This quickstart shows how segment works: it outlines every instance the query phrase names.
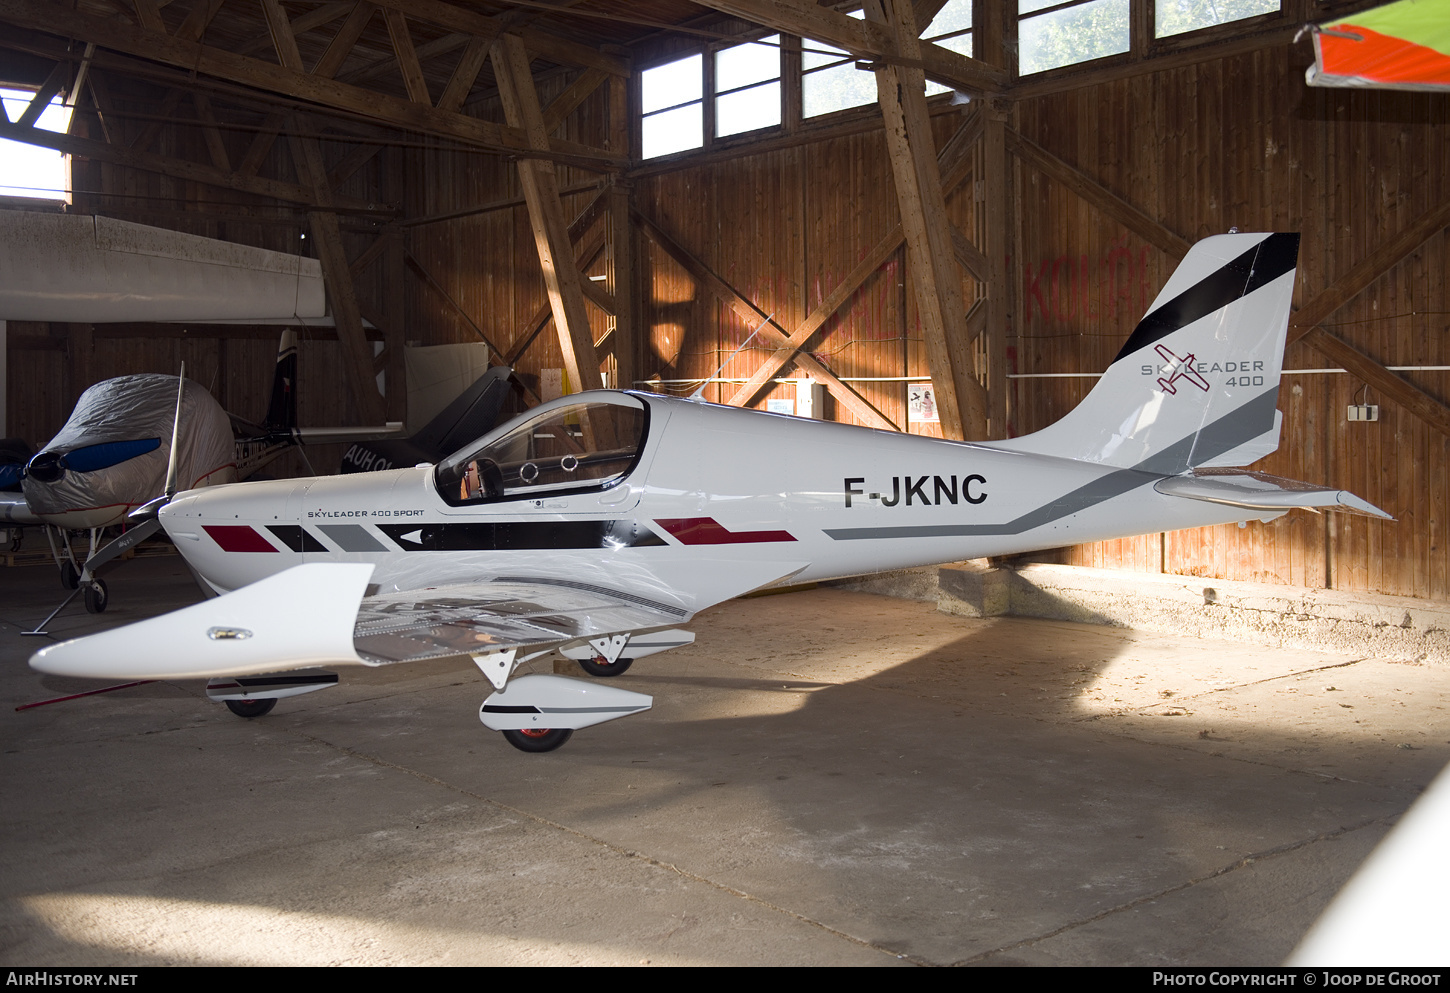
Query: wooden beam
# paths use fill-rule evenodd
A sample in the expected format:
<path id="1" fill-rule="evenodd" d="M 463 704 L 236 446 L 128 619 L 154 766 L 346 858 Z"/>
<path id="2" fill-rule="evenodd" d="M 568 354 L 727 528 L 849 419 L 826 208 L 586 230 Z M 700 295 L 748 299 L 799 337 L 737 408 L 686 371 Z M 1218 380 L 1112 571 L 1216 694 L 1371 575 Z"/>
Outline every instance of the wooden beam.
<path id="1" fill-rule="evenodd" d="M 541 159 L 521 159 L 517 164 L 520 183 L 526 199 L 536 247 L 563 354 L 565 369 L 575 390 L 581 391 L 602 388 L 598 360 L 585 306 L 582 281 L 569 240 L 553 162 Z M 530 60 L 521 37 L 504 33 L 492 46 L 492 61 L 507 122 L 524 133 L 533 149 L 548 149 L 549 140 L 530 70 Z"/>
<path id="2" fill-rule="evenodd" d="M 551 133 L 558 128 L 569 115 L 603 83 L 610 78 L 608 74 L 596 68 L 591 68 L 584 71 L 558 96 L 553 100 L 544 112 L 544 124 L 546 132 Z"/>
<path id="3" fill-rule="evenodd" d="M 955 252 L 926 108 L 925 83 L 921 70 L 886 63 L 876 70 L 878 101 L 882 111 L 898 206 L 907 247 L 908 264 L 945 438 L 985 441 L 987 428 L 986 396 L 975 372 L 964 323 L 966 308 L 959 275 L 954 264 Z M 865 9 L 867 19 L 894 36 L 896 49 L 907 60 L 914 58 L 918 47 L 908 0 L 868 0 Z"/>
<path id="4" fill-rule="evenodd" d="M 130 148 L 143 152 L 151 145 L 166 123 L 170 121 L 184 95 L 184 91 L 179 87 L 173 87 L 166 94 L 154 118 L 148 122 L 130 144 Z"/>
<path id="5" fill-rule="evenodd" d="M 994 101 L 984 111 L 983 149 L 983 242 L 986 250 L 980 254 L 985 268 L 976 279 L 986 285 L 988 299 L 981 322 L 986 354 L 987 412 L 990 425 L 989 438 L 1006 438 L 1007 387 L 1006 342 L 1010 327 L 1012 287 L 1009 283 L 1006 261 L 1010 254 L 1008 202 L 1008 154 L 1005 146 L 1006 110 Z M 980 312 L 985 301 L 978 299 L 972 314 Z M 964 326 L 969 343 L 975 336 L 969 326 Z"/>
<path id="6" fill-rule="evenodd" d="M 165 26 L 155 0 L 133 0 L 137 21 L 141 26 L 149 30 L 165 33 Z"/>
<path id="7" fill-rule="evenodd" d="M 474 36 L 468 43 L 437 105 L 440 110 L 456 112 L 461 110 L 488 56 L 490 40 Z"/>
<path id="8" fill-rule="evenodd" d="M 986 256 L 956 225 L 949 222 L 950 234 L 954 258 L 979 282 L 988 283 L 992 282 L 990 274 L 991 267 Z"/>
<path id="9" fill-rule="evenodd" d="M 376 10 L 373 4 L 361 1 L 354 4 L 347 17 L 312 70 L 312 74 L 321 78 L 333 78 L 347 59 Z"/>
<path id="10" fill-rule="evenodd" d="M 520 130 L 460 114 L 448 112 L 316 76 L 294 69 L 135 27 L 73 9 L 65 14 L 64 35 L 103 47 L 235 83 L 280 94 L 424 134 L 448 138 L 488 150 L 560 159 L 598 170 L 626 163 L 625 154 L 552 138 L 545 149 L 534 148 Z M 0 0 L 0 20 L 33 30 L 52 33 L 57 31 L 53 6 L 44 0 Z"/>
<path id="11" fill-rule="evenodd" d="M 238 168 L 238 173 L 244 176 L 255 175 L 271 149 L 285 121 L 285 115 L 281 112 L 273 112 L 264 119 L 259 130 L 255 134 Z"/>
<path id="12" fill-rule="evenodd" d="M 224 0 L 194 0 L 193 5 L 186 18 L 176 32 L 177 37 L 192 41 L 199 41 L 223 4 Z"/>
<path id="13" fill-rule="evenodd" d="M 635 209 L 631 216 L 648 237 L 685 269 L 698 283 L 728 306 L 750 326 L 759 326 L 758 336 L 778 349 L 790 348 L 789 336 L 762 311 L 738 292 L 649 218 Z M 893 431 L 900 430 L 894 423 L 811 355 L 795 354 L 794 361 L 801 370 L 824 385 L 841 406 L 849 410 L 869 426 Z"/>
<path id="14" fill-rule="evenodd" d="M 1450 436 L 1450 408 L 1386 368 L 1381 364 L 1320 327 L 1312 327 L 1301 337 L 1304 342 L 1317 350 L 1444 435 Z"/>
<path id="15" fill-rule="evenodd" d="M 1009 84 L 1008 76 L 1003 70 L 928 42 L 918 42 L 907 52 L 891 45 L 889 37 L 862 21 L 818 5 L 812 0 L 696 0 L 700 4 L 752 22 L 840 47 L 858 58 L 886 63 L 923 72 L 927 78 L 957 90 L 980 95 L 1000 92 Z M 909 9 L 904 16 L 904 29 L 916 42 L 917 28 L 914 15 Z"/>
<path id="16" fill-rule="evenodd" d="M 199 90 L 192 93 L 194 107 L 203 126 L 203 133 L 213 165 L 219 170 L 226 172 L 232 171 L 226 148 L 208 97 Z"/>
<path id="17" fill-rule="evenodd" d="M 414 18 L 456 31 L 492 40 L 510 24 L 498 18 L 487 16 L 441 0 L 375 0 L 377 5 L 401 11 Z M 598 68 L 616 75 L 629 76 L 632 70 L 630 61 L 624 57 L 608 55 L 596 49 L 542 31 L 516 28 L 528 49 L 552 61 L 568 65 Z"/>
<path id="18" fill-rule="evenodd" d="M 360 168 L 369 161 L 373 159 L 384 146 L 377 143 L 370 143 L 360 145 L 351 151 L 328 172 L 328 184 L 334 188 L 345 182 Z"/>
<path id="19" fill-rule="evenodd" d="M 503 352 L 473 320 L 466 311 L 453 297 L 421 264 L 412 253 L 405 250 L 406 267 L 411 270 L 431 288 L 440 295 L 477 335 L 482 342 L 487 345 L 492 353 L 502 355 Z"/>
<path id="20" fill-rule="evenodd" d="M 1450 200 L 1445 200 L 1434 209 L 1378 247 L 1343 275 L 1333 278 L 1327 288 L 1291 316 L 1288 342 L 1299 340 L 1336 311 L 1391 270 L 1428 240 L 1450 225 Z"/>
<path id="21" fill-rule="evenodd" d="M 512 366 L 527 350 L 552 321 L 552 309 L 547 299 L 540 309 L 530 316 L 518 333 L 513 336 L 504 357 L 504 363 Z M 592 233 L 575 247 L 576 263 L 581 270 L 592 266 L 606 246 L 605 232 L 599 230 Z M 571 228 L 571 238 L 577 238 Z"/>
<path id="22" fill-rule="evenodd" d="M 832 317 L 882 264 L 901 247 L 905 239 L 899 223 L 875 245 L 837 286 L 787 338 L 787 347 L 779 348 L 764 360 L 747 382 L 740 387 L 727 403 L 731 405 L 744 406 L 751 404 L 769 381 L 775 378 L 824 323 Z M 980 138 L 982 130 L 980 113 L 973 112 L 938 153 L 938 166 L 944 171 L 943 193 L 949 193 L 965 179 L 971 161 L 966 151 Z M 985 266 L 980 252 L 953 226 L 952 230 L 953 244 L 957 259 L 971 271 L 973 265 Z"/>
<path id="23" fill-rule="evenodd" d="M 57 62 L 43 83 L 29 102 L 16 123 L 25 127 L 32 127 L 38 119 L 69 80 L 71 67 L 68 62 Z"/>
<path id="24" fill-rule="evenodd" d="M 295 184 L 237 173 L 228 173 L 211 166 L 139 151 L 127 147 L 0 122 L 0 137 L 49 148 L 68 154 L 100 160 L 218 187 L 311 206 L 317 202 L 311 190 Z M 348 197 L 333 196 L 332 202 L 335 209 L 375 214 L 391 212 L 375 204 Z"/>
<path id="25" fill-rule="evenodd" d="M 727 403 L 736 406 L 750 405 L 759 393 L 792 361 L 799 350 L 805 347 L 809 340 L 902 245 L 904 237 L 899 223 L 870 250 L 787 338 L 785 344 L 765 359 L 746 382 L 739 387 Z"/>
<path id="26" fill-rule="evenodd" d="M 305 71 L 291 26 L 286 13 L 281 6 L 279 0 L 260 0 L 264 14 L 280 64 L 285 68 L 301 74 Z"/>
<path id="27" fill-rule="evenodd" d="M 432 107 L 432 101 L 418 56 L 409 33 L 404 12 L 392 7 L 385 9 L 385 18 L 389 34 L 409 99 L 416 103 Z"/>
<path id="28" fill-rule="evenodd" d="M 377 390 L 372 352 L 363 329 L 358 301 L 335 212 L 320 208 L 310 213 L 311 225 L 348 378 L 361 415 L 365 423 L 383 423 L 386 419 L 383 399 Z M 295 167 L 300 178 L 311 187 L 317 204 L 323 208 L 331 206 L 332 194 L 327 184 L 325 167 L 318 141 L 312 138 L 292 137 L 290 141 Z M 299 115 L 294 122 L 294 128 L 298 133 L 312 130 L 306 119 Z"/>
<path id="29" fill-rule="evenodd" d="M 1008 149 L 1023 161 L 1164 252 L 1176 261 L 1181 261 L 1191 246 L 1189 242 L 1080 171 L 1039 146 L 1029 138 L 1009 129 L 1006 138 Z"/>

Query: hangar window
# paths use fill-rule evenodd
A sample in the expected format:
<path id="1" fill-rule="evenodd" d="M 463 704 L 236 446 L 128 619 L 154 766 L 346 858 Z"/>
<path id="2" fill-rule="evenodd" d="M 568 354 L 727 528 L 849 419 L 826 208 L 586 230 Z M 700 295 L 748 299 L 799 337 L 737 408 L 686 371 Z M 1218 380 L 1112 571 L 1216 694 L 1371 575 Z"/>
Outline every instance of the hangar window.
<path id="1" fill-rule="evenodd" d="M 0 196 L 28 199 L 69 202 L 69 160 L 64 154 L 41 146 L 0 138 Z M 69 129 L 71 110 L 58 95 L 30 121 L 26 114 L 36 94 L 32 91 L 3 88 L 0 95 L 7 119 L 12 122 L 25 122 L 43 130 L 64 133 Z"/>
<path id="2" fill-rule="evenodd" d="M 802 98 L 802 117 L 807 118 L 874 103 L 878 100 L 874 74 L 855 69 L 855 59 L 843 50 L 812 39 L 803 39 L 801 56 L 802 70 L 801 94 Z M 854 11 L 848 16 L 864 18 L 863 11 Z"/>
<path id="3" fill-rule="evenodd" d="M 1130 32 L 1129 0 L 1069 0 L 1065 2 L 1050 0 L 1018 0 L 1019 16 L 1019 75 L 1025 75 L 1127 52 Z"/>
<path id="4" fill-rule="evenodd" d="M 950 0 L 942 7 L 921 35 L 922 39 L 970 58 L 974 53 L 972 29 L 973 23 L 973 0 Z M 928 81 L 926 87 L 926 94 L 930 96 L 951 91 L 947 87 Z"/>
<path id="5" fill-rule="evenodd" d="M 642 140 L 642 157 L 646 159 L 699 147 L 703 144 L 703 56 L 697 54 L 641 72 Z"/>
<path id="6" fill-rule="evenodd" d="M 781 84 L 781 47 L 779 34 L 753 42 L 721 49 L 715 53 L 715 135 L 722 137 L 780 125 L 782 117 Z"/>
<path id="7" fill-rule="evenodd" d="M 476 447 L 472 446 L 438 464 L 434 477 L 440 495 L 452 505 L 530 498 L 563 492 L 603 488 L 627 475 L 637 459 L 644 440 L 647 417 L 643 403 L 625 396 L 616 400 L 556 405 L 519 421 Z"/>
<path id="8" fill-rule="evenodd" d="M 1224 23 L 1277 12 L 1281 9 L 1280 0 L 1155 0 L 1155 37 L 1166 37 Z"/>

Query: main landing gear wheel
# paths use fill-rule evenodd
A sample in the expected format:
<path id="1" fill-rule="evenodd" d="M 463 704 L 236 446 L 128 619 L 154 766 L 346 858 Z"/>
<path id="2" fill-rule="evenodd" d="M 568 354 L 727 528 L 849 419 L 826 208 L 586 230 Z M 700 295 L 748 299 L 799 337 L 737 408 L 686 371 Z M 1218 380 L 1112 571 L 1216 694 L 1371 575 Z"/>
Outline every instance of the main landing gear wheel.
<path id="1" fill-rule="evenodd" d="M 566 728 L 554 729 L 531 729 L 505 730 L 501 732 L 508 742 L 516 748 L 526 752 L 539 753 L 555 750 L 567 742 L 574 731 Z"/>
<path id="2" fill-rule="evenodd" d="M 274 698 L 246 700 L 228 700 L 224 701 L 229 710 L 237 716 L 245 718 L 255 718 L 263 716 L 270 712 L 275 706 L 278 701 Z"/>
<path id="3" fill-rule="evenodd" d="M 62 584 L 66 589 L 74 590 L 78 588 L 79 584 L 79 574 L 74 565 L 68 560 L 63 560 L 60 571 Z"/>
<path id="4" fill-rule="evenodd" d="M 104 612 L 108 604 L 108 589 L 102 580 L 96 579 L 86 586 L 83 594 L 86 610 L 91 613 L 96 614 Z"/>
<path id="5" fill-rule="evenodd" d="M 604 656 L 596 656 L 592 659 L 582 659 L 576 660 L 585 672 L 593 676 L 608 677 L 620 675 L 628 669 L 633 662 L 633 658 L 619 658 L 613 663 L 609 663 Z"/>

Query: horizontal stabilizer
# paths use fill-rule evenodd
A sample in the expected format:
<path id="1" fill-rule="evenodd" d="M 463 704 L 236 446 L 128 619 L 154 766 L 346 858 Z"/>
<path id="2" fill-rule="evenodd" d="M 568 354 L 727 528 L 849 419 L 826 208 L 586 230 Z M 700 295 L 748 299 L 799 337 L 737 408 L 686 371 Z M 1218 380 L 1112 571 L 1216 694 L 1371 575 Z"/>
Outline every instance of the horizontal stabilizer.
<path id="1" fill-rule="evenodd" d="M 31 656 L 30 667 L 49 674 L 89 678 L 128 679 L 166 679 L 235 676 L 327 665 L 362 664 L 353 647 L 354 620 L 374 566 L 354 563 L 311 563 L 292 568 L 226 594 L 172 613 L 45 648 Z"/>
<path id="2" fill-rule="evenodd" d="M 1163 479 L 1154 485 L 1158 492 L 1168 495 L 1254 510 L 1281 512 L 1296 508 L 1314 509 L 1322 508 L 1384 519 L 1393 520 L 1390 515 L 1347 491 L 1333 489 L 1258 472 L 1209 469 Z"/>

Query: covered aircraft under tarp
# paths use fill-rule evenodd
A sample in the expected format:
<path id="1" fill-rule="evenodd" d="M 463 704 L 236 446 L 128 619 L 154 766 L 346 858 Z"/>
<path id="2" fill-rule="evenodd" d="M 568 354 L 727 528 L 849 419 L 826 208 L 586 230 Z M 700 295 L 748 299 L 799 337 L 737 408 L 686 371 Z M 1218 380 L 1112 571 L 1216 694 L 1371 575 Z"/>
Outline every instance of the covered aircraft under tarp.
<path id="1" fill-rule="evenodd" d="M 1305 73 L 1309 85 L 1324 87 L 1369 87 L 1440 92 L 1450 91 L 1450 0 L 1401 0 L 1350 15 L 1312 28 L 1316 61 Z"/>
<path id="2" fill-rule="evenodd" d="M 65 425 L 29 465 L 23 483 L 26 502 L 35 514 L 69 518 L 65 526 L 87 528 L 119 523 L 138 504 L 164 491 L 177 399 L 178 376 L 141 374 L 108 379 L 85 390 Z M 183 489 L 236 480 L 236 460 L 230 418 L 211 395 L 194 381 L 187 381 L 182 395 L 178 448 L 178 479 Z"/>

